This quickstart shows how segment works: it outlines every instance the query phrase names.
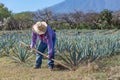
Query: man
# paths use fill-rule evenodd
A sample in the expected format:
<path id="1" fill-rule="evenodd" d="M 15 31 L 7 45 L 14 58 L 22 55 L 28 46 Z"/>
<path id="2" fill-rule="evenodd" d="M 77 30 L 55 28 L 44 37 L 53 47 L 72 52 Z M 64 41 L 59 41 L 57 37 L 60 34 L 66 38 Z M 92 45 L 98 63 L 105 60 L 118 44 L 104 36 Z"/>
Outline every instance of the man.
<path id="1" fill-rule="evenodd" d="M 42 21 L 43 22 L 37 21 L 39 22 L 35 22 L 37 23 L 33 25 L 32 30 L 31 41 L 30 48 L 33 48 L 36 43 L 36 39 L 39 38 L 40 42 L 40 43 L 37 50 L 43 53 L 44 52 L 47 47 L 48 49 L 48 68 L 53 69 L 54 65 L 54 61 L 50 59 L 52 59 L 53 58 L 54 60 L 54 56 L 55 52 L 54 54 L 54 48 L 56 40 L 56 33 L 54 31 L 46 22 Z M 42 61 L 42 57 L 44 56 L 40 55 L 42 54 L 36 53 L 36 63 L 34 68 L 37 69 L 41 67 Z"/>

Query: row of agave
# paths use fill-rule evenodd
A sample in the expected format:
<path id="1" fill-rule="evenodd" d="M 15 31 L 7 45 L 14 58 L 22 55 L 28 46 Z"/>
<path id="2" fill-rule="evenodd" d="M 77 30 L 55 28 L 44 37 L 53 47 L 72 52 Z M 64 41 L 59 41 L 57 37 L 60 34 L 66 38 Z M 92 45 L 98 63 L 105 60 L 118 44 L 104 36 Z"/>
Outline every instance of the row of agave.
<path id="1" fill-rule="evenodd" d="M 57 40 L 57 49 L 56 49 L 60 56 L 63 61 L 67 63 L 66 64 L 73 68 L 77 68 L 80 64 L 81 63 L 85 61 L 90 62 L 92 62 L 103 57 L 104 57 L 116 54 L 117 52 L 119 55 L 120 49 L 120 32 L 117 31 L 115 34 L 110 34 L 104 35 L 106 34 L 100 34 L 95 32 L 91 32 L 87 34 L 79 34 L 75 35 L 77 34 L 71 36 L 65 35 L 61 33 L 62 36 L 59 35 L 58 39 Z"/>
<path id="2" fill-rule="evenodd" d="M 30 38 L 30 34 L 28 34 L 20 32 L 21 33 L 15 32 L 9 32 L 2 34 L 0 37 L 0 43 L 1 41 L 0 46 L 0 57 L 4 56 L 8 56 L 17 62 L 26 62 L 32 54 L 28 54 L 30 53 L 29 50 L 28 51 L 25 47 L 21 46 L 20 45 L 19 41 L 24 41 L 28 43 L 29 41 L 28 37 L 29 38 Z"/>
<path id="3" fill-rule="evenodd" d="M 103 57 L 115 54 L 120 52 L 120 33 L 118 30 L 116 33 L 112 34 L 106 34 L 108 35 L 99 32 L 100 31 L 94 32 L 96 31 L 92 32 L 76 33 L 68 34 L 71 32 L 63 31 L 62 33 L 58 31 L 57 32 L 56 50 L 56 55 L 60 55 L 58 56 L 69 66 L 73 68 L 77 67 L 79 66 L 81 62 L 87 61 L 91 62 L 102 57 Z M 16 61 L 21 62 L 25 62 L 29 60 L 32 56 L 32 54 L 30 54 L 30 50 L 20 45 L 19 41 L 22 41 L 28 44 L 30 43 L 31 33 L 30 31 L 25 31 L 23 32 L 14 32 L 2 34 L 0 37 L 0 56 L 5 55 L 6 55 L 15 60 Z"/>

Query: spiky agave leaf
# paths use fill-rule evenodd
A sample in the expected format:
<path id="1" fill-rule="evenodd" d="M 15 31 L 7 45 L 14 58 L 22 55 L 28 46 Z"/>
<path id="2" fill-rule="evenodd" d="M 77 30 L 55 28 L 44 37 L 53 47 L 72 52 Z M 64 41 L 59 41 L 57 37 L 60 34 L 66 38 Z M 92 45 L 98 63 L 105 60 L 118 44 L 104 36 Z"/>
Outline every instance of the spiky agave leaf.
<path id="1" fill-rule="evenodd" d="M 13 52 L 13 54 L 11 54 L 12 58 L 15 58 L 13 59 L 18 61 L 16 62 L 25 62 L 29 60 L 31 58 L 32 54 L 29 53 L 29 49 L 28 51 L 25 47 L 22 47 L 18 45 L 19 46 L 15 46 Z"/>

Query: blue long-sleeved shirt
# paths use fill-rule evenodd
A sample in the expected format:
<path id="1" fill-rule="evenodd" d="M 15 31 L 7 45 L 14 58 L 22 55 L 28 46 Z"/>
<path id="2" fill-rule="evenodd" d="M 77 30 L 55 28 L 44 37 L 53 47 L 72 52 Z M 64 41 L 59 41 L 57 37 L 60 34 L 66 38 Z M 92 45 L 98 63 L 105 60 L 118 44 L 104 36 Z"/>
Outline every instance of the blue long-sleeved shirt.
<path id="1" fill-rule="evenodd" d="M 32 47 L 33 48 L 36 43 L 37 38 L 38 36 L 40 40 L 46 43 L 47 43 L 48 51 L 48 55 L 50 56 L 54 50 L 52 49 L 54 49 L 53 44 L 54 43 L 52 39 L 55 38 L 56 38 L 56 34 L 49 25 L 48 27 L 47 25 L 47 29 L 45 34 L 40 35 L 36 33 L 32 30 L 32 33 L 31 37 L 32 35 L 30 47 Z"/>

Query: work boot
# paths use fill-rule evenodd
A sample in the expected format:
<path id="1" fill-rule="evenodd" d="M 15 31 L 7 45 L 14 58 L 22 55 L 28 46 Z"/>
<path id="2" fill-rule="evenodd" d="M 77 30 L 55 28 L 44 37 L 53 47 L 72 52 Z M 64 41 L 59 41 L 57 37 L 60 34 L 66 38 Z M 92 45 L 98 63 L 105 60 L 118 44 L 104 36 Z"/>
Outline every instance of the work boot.
<path id="1" fill-rule="evenodd" d="M 51 71 L 55 70 L 53 68 L 53 65 L 51 68 L 51 66 L 47 68 Z"/>
<path id="2" fill-rule="evenodd" d="M 33 69 L 40 69 L 42 67 L 38 67 L 34 66 Z"/>

